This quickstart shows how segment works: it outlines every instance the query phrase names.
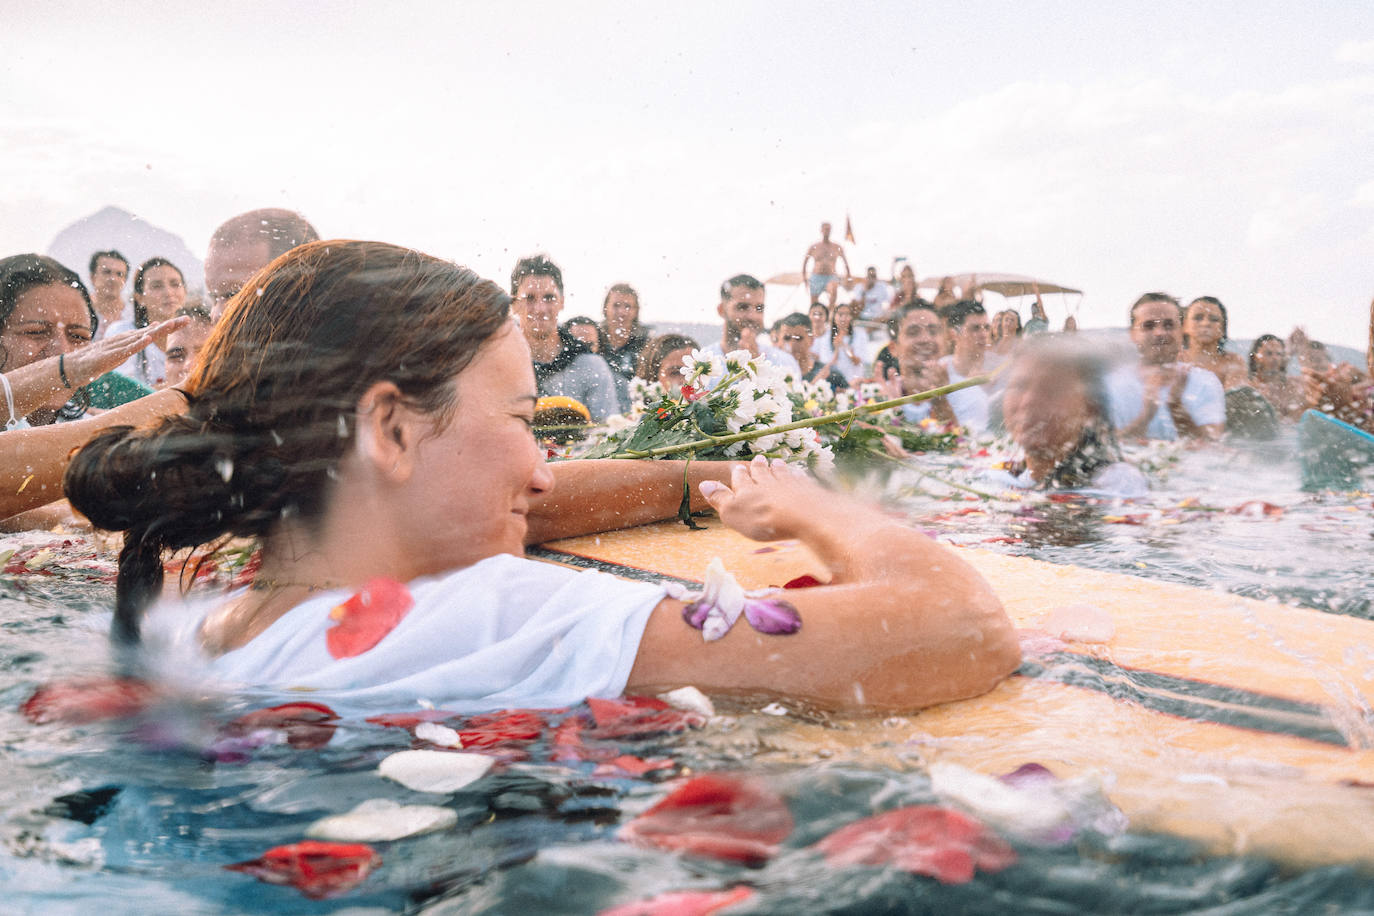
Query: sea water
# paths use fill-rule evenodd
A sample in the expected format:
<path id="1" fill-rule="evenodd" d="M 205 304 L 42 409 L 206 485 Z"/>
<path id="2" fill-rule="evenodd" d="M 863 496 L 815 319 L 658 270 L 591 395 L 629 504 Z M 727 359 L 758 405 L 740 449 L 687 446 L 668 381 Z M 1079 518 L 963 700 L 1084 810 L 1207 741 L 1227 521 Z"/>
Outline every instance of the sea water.
<path id="1" fill-rule="evenodd" d="M 590 740 L 603 763 L 613 752 L 670 764 L 639 776 L 594 762 L 561 758 L 551 735 L 575 710 L 550 713 L 540 737 L 493 748 L 499 762 L 490 775 L 454 793 L 420 796 L 376 776 L 380 759 L 418 744 L 409 730 L 363 721 L 336 722 L 326 745 L 225 744 L 223 725 L 249 708 L 245 701 L 171 702 L 136 724 L 31 724 L 17 709 L 41 683 L 106 671 L 113 563 L 86 538 L 33 533 L 0 538 L 0 556 L 13 549 L 0 589 L 0 913 L 588 913 L 666 892 L 748 887 L 751 895 L 728 913 L 1374 913 L 1374 882 L 1352 867 L 1289 868 L 1257 857 L 1207 854 L 1188 840 L 1122 831 L 1105 792 L 1079 787 L 1075 822 L 1054 838 L 1007 834 L 1019 861 L 958 884 L 894 868 L 823 866 L 811 846 L 849 823 L 907 805 L 954 806 L 948 789 L 903 740 L 912 720 L 892 720 L 893 743 L 857 757 L 797 739 L 803 727 L 843 730 L 844 724 L 790 705 L 735 703 L 698 728 Z M 931 456 L 866 487 L 884 491 L 916 525 L 945 541 L 1289 602 L 1331 613 L 1370 617 L 1374 580 L 1367 563 L 1374 532 L 1374 504 L 1367 493 L 1303 493 L 1286 443 L 1202 451 L 1157 446 L 1132 455 L 1149 468 L 1153 494 L 1137 503 L 975 495 L 996 453 Z M 720 772 L 750 774 L 783 799 L 796 823 L 775 856 L 749 865 L 632 846 L 617 831 L 666 795 L 671 777 Z M 414 804 L 417 798 L 455 813 L 456 828 L 372 845 L 382 861 L 367 879 L 336 897 L 313 900 L 296 887 L 269 884 L 223 867 L 302 840 L 309 824 L 374 797 Z"/>

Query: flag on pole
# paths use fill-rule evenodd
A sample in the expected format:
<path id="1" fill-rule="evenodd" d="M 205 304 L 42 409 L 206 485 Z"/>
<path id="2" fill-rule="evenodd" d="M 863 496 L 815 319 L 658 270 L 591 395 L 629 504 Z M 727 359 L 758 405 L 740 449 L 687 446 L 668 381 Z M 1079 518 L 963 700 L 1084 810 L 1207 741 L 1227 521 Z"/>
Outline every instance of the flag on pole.
<path id="1" fill-rule="evenodd" d="M 844 238 L 849 244 L 857 244 L 853 233 L 852 226 L 849 214 L 847 212 L 846 216 L 846 220 Z"/>

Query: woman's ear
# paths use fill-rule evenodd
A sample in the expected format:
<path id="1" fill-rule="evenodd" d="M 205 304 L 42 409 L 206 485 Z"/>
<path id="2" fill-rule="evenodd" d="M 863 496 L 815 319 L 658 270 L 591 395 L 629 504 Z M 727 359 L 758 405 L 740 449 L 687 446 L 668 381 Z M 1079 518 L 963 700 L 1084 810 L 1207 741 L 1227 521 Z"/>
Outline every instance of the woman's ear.
<path id="1" fill-rule="evenodd" d="M 356 446 L 358 454 L 375 473 L 399 483 L 408 479 L 413 470 L 416 445 L 424 431 L 421 427 L 423 420 L 422 415 L 408 406 L 398 387 L 391 381 L 379 381 L 370 386 L 358 400 L 356 408 Z"/>

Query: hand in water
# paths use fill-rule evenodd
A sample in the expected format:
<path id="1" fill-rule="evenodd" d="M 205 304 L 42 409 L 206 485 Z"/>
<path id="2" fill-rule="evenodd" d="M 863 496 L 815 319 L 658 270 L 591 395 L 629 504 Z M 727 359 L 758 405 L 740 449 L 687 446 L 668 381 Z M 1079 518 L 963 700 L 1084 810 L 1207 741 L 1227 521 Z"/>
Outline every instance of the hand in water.
<path id="1" fill-rule="evenodd" d="M 780 459 L 769 460 L 763 456 L 756 456 L 749 464 L 735 466 L 729 486 L 713 481 L 704 481 L 699 485 L 702 494 L 727 526 L 754 540 L 772 540 L 796 537 L 810 510 L 836 498 L 802 471 L 789 466 Z"/>

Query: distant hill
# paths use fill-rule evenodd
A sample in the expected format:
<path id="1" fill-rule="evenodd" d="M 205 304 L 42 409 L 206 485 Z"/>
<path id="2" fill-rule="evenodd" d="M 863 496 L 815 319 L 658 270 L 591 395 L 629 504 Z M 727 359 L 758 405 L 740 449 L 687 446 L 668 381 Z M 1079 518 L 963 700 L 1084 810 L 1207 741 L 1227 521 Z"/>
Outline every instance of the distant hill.
<path id="1" fill-rule="evenodd" d="M 204 268 L 201 260 L 178 235 L 153 225 L 126 210 L 113 206 L 107 206 L 93 214 L 78 220 L 58 233 L 49 246 L 47 254 L 76 272 L 85 282 L 89 283 L 89 259 L 95 251 L 116 249 L 130 261 L 130 282 L 133 273 L 142 262 L 154 256 L 165 257 L 182 270 L 189 290 L 198 290 L 204 287 Z M 126 298 L 132 291 L 126 287 Z"/>

